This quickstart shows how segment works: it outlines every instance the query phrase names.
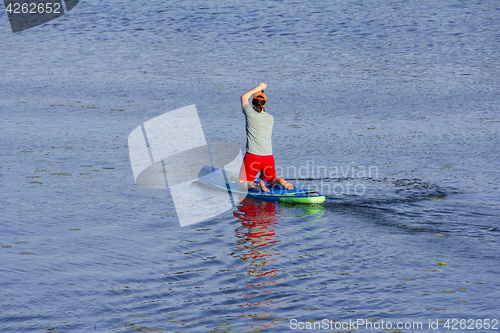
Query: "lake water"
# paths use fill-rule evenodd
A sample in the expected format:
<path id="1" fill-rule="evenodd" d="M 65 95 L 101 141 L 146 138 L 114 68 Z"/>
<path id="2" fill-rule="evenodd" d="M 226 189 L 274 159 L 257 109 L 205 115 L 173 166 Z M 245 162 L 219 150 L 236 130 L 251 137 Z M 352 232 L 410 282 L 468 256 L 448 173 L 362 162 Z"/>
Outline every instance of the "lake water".
<path id="1" fill-rule="evenodd" d="M 68 14 L 45 25 L 13 34 L 3 7 L 0 16 L 0 330 L 7 332 L 286 332 L 325 331 L 392 332 L 497 331 L 500 327 L 500 220 L 499 182 L 500 4 L 496 1 L 279 1 L 239 2 L 212 1 L 128 2 L 112 0 L 104 2 L 82 1 Z M 275 118 L 273 146 L 277 167 L 298 186 L 318 187 L 328 196 L 324 205 L 298 206 L 248 200 L 214 219 L 180 228 L 169 191 L 141 189 L 134 183 L 127 142 L 130 131 L 153 117 L 195 103 L 207 141 L 245 144 L 244 118 L 240 110 L 239 96 L 262 81 L 267 83 L 268 110 Z M 306 331 L 307 325 L 324 324 L 323 319 L 332 320 L 328 326 Z M 355 328 L 338 326 L 349 320 L 363 323 Z"/>

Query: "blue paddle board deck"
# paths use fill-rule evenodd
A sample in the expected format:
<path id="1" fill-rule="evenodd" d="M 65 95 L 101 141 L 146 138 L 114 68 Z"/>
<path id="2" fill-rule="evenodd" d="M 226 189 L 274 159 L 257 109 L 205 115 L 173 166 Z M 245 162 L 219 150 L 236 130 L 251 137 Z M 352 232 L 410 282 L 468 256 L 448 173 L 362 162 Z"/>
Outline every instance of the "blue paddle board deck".
<path id="1" fill-rule="evenodd" d="M 233 194 L 245 196 L 263 200 L 286 202 L 287 203 L 302 203 L 306 204 L 323 203 L 325 200 L 325 196 L 315 191 L 297 188 L 290 190 L 288 190 L 280 186 L 269 188 L 269 192 L 260 191 L 259 189 L 253 189 L 249 191 L 243 191 L 239 189 L 239 175 L 235 173 L 226 171 L 225 172 L 221 169 L 205 166 L 199 171 L 198 178 L 201 184 L 218 190 L 232 192 Z M 258 183 L 262 180 L 258 178 L 254 181 Z"/>

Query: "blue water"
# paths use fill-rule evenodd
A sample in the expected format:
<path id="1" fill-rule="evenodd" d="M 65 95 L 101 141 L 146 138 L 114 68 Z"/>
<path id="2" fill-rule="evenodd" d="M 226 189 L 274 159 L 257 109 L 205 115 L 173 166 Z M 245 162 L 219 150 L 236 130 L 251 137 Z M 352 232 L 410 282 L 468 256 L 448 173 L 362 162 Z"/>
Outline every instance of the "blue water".
<path id="1" fill-rule="evenodd" d="M 408 329 L 396 330 L 396 322 L 424 324 L 413 332 L 445 332 L 446 319 L 500 320 L 500 261 L 499 182 L 500 4 L 496 1 L 306 1 L 268 1 L 232 3 L 222 1 L 110 2 L 82 1 L 68 14 L 45 25 L 13 34 L 3 9 L 0 15 L 0 330 L 7 332 L 149 332 L 306 332 L 292 327 L 293 320 L 312 325 L 325 319 L 343 321 L 391 322 L 393 332 L 412 332 Z M 208 141 L 245 144 L 244 119 L 240 111 L 239 96 L 262 81 L 267 83 L 268 110 L 275 118 L 273 145 L 277 164 L 296 186 L 317 186 L 328 196 L 321 206 L 293 206 L 247 200 L 234 209 L 208 221 L 180 228 L 169 191 L 141 189 L 134 184 L 126 140 L 133 129 L 155 116 L 195 103 Z M 473 326 L 474 331 L 498 331 L 500 324 L 487 330 Z M 429 328 L 428 321 L 438 321 L 439 329 Z M 382 331 L 359 326 L 358 332 Z M 332 332 L 349 330 L 335 327 L 321 331 Z M 472 331 L 457 325 L 453 331 Z M 357 173 L 364 167 L 373 174 Z M 346 192 L 349 186 L 363 192 Z"/>

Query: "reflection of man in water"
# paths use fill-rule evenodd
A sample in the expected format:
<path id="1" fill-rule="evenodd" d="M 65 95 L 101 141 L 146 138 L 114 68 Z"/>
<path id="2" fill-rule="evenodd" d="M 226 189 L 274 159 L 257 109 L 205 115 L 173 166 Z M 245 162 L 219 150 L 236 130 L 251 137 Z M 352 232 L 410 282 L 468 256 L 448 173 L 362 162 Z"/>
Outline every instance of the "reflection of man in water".
<path id="1" fill-rule="evenodd" d="M 270 278 L 274 277 L 280 272 L 276 269 L 272 270 L 265 270 L 268 263 L 273 260 L 270 257 L 281 254 L 270 252 L 275 247 L 269 245 L 278 242 L 272 239 L 275 235 L 273 226 L 276 222 L 276 204 L 271 202 L 260 202 L 246 197 L 241 203 L 234 215 L 241 221 L 242 227 L 238 228 L 236 232 L 236 237 L 240 238 L 239 245 L 243 245 L 239 250 L 243 252 L 239 258 L 245 261 L 252 260 L 248 270 L 248 275 L 255 277 L 266 276 Z M 248 232 L 242 231 L 248 228 Z"/>

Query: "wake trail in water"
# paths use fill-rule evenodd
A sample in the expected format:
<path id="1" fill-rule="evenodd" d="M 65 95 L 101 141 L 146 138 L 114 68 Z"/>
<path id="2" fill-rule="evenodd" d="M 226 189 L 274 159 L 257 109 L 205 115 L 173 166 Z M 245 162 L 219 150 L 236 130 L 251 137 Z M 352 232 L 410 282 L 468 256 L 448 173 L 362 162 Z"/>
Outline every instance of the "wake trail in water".
<path id="1" fill-rule="evenodd" d="M 403 230 L 408 233 L 427 232 L 438 234 L 445 234 L 459 229 L 459 223 L 449 223 L 455 213 L 453 210 L 444 211 L 444 215 L 449 214 L 443 218 L 438 218 L 432 209 L 422 208 L 432 204 L 433 200 L 444 200 L 451 195 L 459 193 L 456 188 L 444 187 L 417 179 L 398 179 L 394 180 L 386 179 L 356 179 L 358 183 L 363 185 L 365 190 L 362 195 L 352 194 L 326 194 L 325 209 L 335 213 L 340 212 L 359 216 L 362 221 L 367 221 L 386 226 L 392 226 Z M 347 182 L 343 179 L 335 179 L 336 182 Z"/>

